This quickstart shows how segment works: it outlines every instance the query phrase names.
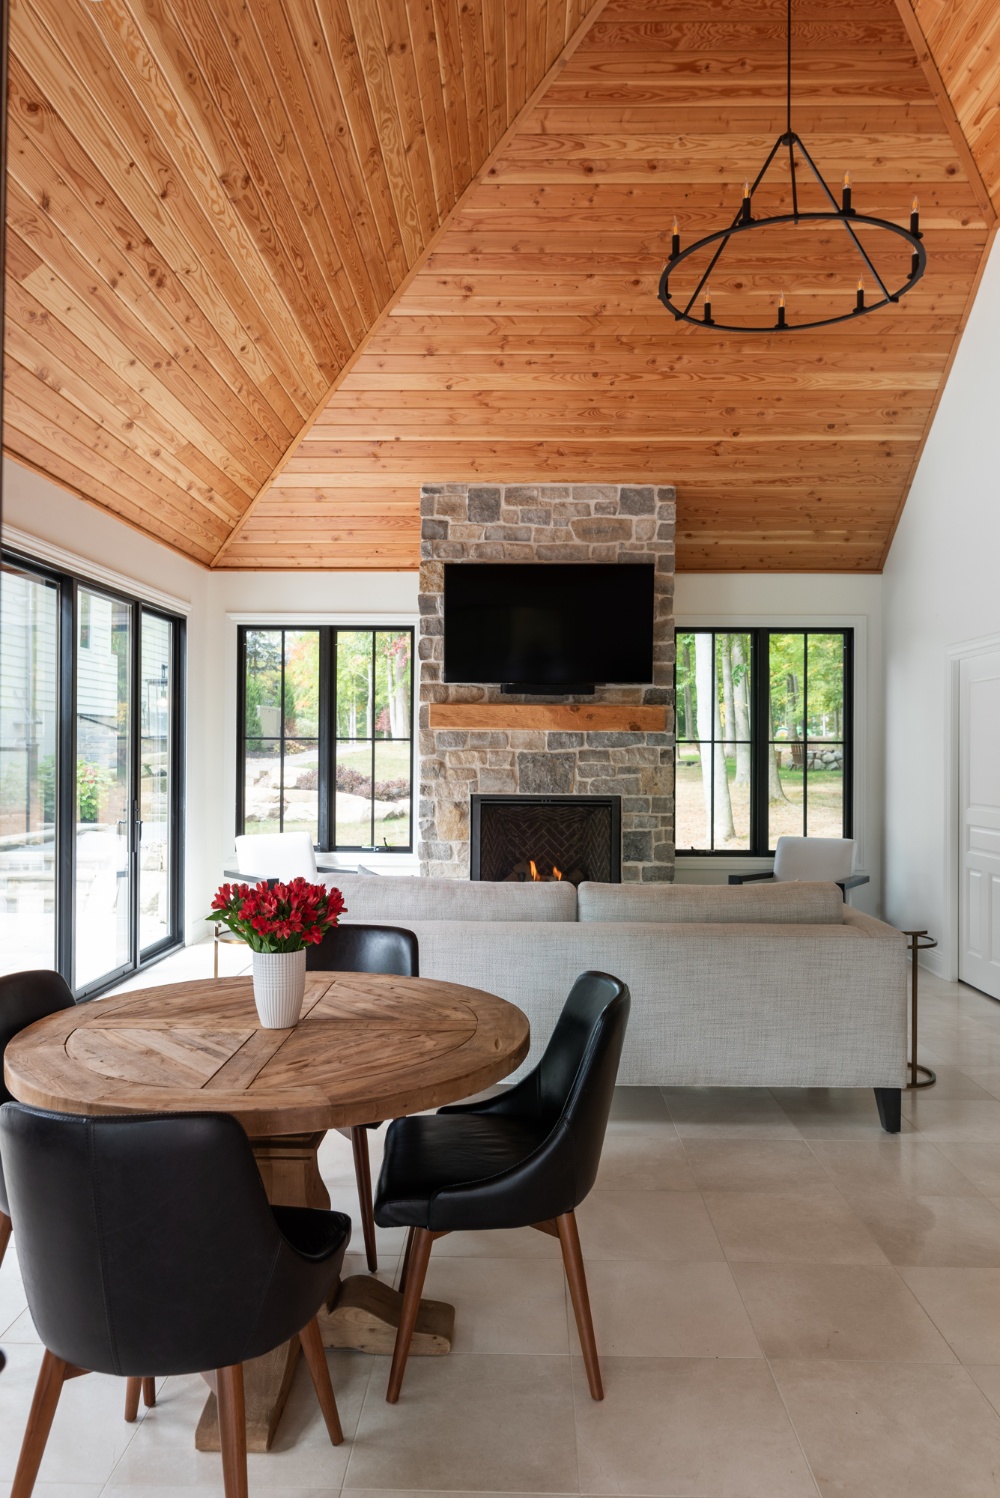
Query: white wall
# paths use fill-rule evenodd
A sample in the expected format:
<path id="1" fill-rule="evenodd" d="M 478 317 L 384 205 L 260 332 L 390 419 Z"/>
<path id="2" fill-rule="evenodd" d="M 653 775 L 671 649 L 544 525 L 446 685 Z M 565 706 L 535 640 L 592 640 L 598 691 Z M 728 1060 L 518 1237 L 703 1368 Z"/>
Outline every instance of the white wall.
<path id="1" fill-rule="evenodd" d="M 135 591 L 153 590 L 173 596 L 187 616 L 186 898 L 185 931 L 188 942 L 204 938 L 209 930 L 204 920 L 210 898 L 232 853 L 235 824 L 236 703 L 236 614 L 249 622 L 333 622 L 370 617 L 384 623 L 415 622 L 417 611 L 417 573 L 210 572 L 13 462 L 4 460 L 4 541 L 11 543 L 10 530 L 24 532 L 77 558 L 80 570 L 109 569 L 135 582 Z"/>
<path id="2" fill-rule="evenodd" d="M 1000 389 L 1000 251 L 996 240 L 884 571 L 886 702 L 886 917 L 901 928 L 926 928 L 942 944 L 927 962 L 948 977 L 957 975 L 957 830 L 953 821 L 958 792 L 953 784 L 950 650 L 1000 633 L 1000 477 L 998 473 L 998 393 Z"/>
<path id="3" fill-rule="evenodd" d="M 839 574 L 679 574 L 675 581 L 675 615 L 678 628 L 714 625 L 729 628 L 758 626 L 799 627 L 852 627 L 855 632 L 855 758 L 854 833 L 858 841 L 857 870 L 870 875 L 871 883 L 854 891 L 851 904 L 876 915 L 881 909 L 884 729 L 882 666 L 882 580 L 880 576 Z M 724 883 L 729 873 L 767 866 L 762 861 L 739 857 L 708 859 L 680 855 L 676 866 L 679 882 Z"/>

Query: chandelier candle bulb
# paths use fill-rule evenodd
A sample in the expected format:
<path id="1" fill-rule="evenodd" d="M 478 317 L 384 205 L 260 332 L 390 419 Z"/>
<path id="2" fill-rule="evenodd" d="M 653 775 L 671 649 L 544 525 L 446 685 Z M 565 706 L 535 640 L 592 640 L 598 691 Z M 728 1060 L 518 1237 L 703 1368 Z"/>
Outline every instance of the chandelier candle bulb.
<path id="1" fill-rule="evenodd" d="M 843 179 L 842 194 L 842 213 L 847 214 L 852 213 L 852 194 L 851 177 L 849 171 L 845 171 Z"/>
<path id="2" fill-rule="evenodd" d="M 703 321 L 706 324 L 712 324 L 712 309 L 710 288 L 706 287 L 704 292 Z"/>
<path id="3" fill-rule="evenodd" d="M 859 278 L 857 283 L 856 296 L 856 311 L 860 312 L 864 311 L 865 305 L 865 296 L 863 279 Z"/>
<path id="4" fill-rule="evenodd" d="M 921 237 L 919 227 L 919 205 L 918 198 L 914 196 L 911 203 L 910 224 L 910 233 L 916 237 Z"/>
<path id="5" fill-rule="evenodd" d="M 751 202 L 749 181 L 745 181 L 743 188 L 742 213 L 742 218 L 743 222 L 749 222 L 751 215 Z"/>
<path id="6" fill-rule="evenodd" d="M 777 326 L 780 330 L 786 328 L 786 308 L 784 291 L 782 292 L 779 299 L 778 308 L 778 315 Z"/>
<path id="7" fill-rule="evenodd" d="M 679 224 L 676 216 L 673 221 L 671 244 L 671 258 L 675 258 L 680 253 L 680 243 Z"/>

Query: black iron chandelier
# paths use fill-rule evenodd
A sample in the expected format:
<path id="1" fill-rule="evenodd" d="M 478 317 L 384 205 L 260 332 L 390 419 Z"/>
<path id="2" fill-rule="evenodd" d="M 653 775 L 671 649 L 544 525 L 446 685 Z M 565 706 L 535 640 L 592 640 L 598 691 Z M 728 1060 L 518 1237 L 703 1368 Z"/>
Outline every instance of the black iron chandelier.
<path id="1" fill-rule="evenodd" d="M 839 204 L 800 137 L 791 128 L 792 56 L 792 0 L 787 0 L 786 81 L 786 127 L 776 140 L 754 182 L 745 181 L 741 206 L 730 226 L 702 238 L 681 250 L 679 221 L 674 220 L 670 256 L 660 279 L 659 299 L 678 321 L 739 333 L 765 333 L 822 327 L 850 320 L 899 301 L 923 277 L 927 254 L 921 242 L 918 200 L 913 197 L 908 228 L 886 219 L 860 213 L 853 207 L 850 173 L 844 174 L 841 200 Z M 807 224 L 838 224 L 843 227 L 878 290 L 872 298 L 866 297 L 864 273 L 857 280 L 854 303 L 847 311 L 802 322 L 788 322 L 784 290 L 777 299 L 775 321 L 731 324 L 713 318 L 709 279 L 731 240 L 763 228 Z M 857 232 L 862 227 L 895 234 L 911 246 L 910 273 L 901 284 L 890 290 L 891 277 L 880 272 Z M 788 149 L 792 212 L 766 217 L 753 216 L 753 197 L 775 159 Z M 668 281 L 679 265 L 693 256 L 711 249 L 708 264 L 686 302 L 672 299 Z M 796 150 L 809 168 L 827 204 L 822 211 L 807 212 L 800 210 Z M 701 308 L 693 310 L 701 297 Z"/>

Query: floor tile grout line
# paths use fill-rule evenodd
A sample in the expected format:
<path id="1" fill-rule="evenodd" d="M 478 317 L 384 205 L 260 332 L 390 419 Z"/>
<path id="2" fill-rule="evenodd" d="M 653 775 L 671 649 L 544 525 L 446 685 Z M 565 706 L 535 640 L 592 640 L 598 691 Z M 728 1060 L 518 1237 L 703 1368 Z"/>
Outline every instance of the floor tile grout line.
<path id="1" fill-rule="evenodd" d="M 766 1353 L 762 1346 L 741 1289 L 735 1275 L 733 1275 L 735 1287 L 745 1314 L 760 1348 L 762 1358 L 766 1367 L 773 1386 L 777 1394 L 804 1461 L 818 1498 L 823 1498 L 819 1482 L 773 1368 L 771 1359 Z"/>

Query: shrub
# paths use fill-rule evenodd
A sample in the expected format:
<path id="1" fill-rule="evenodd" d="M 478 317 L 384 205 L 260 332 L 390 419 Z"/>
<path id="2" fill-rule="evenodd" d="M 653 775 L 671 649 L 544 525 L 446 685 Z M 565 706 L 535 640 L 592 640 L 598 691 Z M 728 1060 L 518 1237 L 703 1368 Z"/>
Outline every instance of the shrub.
<path id="1" fill-rule="evenodd" d="M 336 779 L 337 789 L 367 798 L 372 795 L 372 782 L 369 776 L 351 766 L 338 766 Z M 408 797 L 410 789 L 409 779 L 404 776 L 385 781 L 374 781 L 374 799 L 384 801 L 397 801 Z M 301 778 L 298 784 L 302 784 Z"/>

